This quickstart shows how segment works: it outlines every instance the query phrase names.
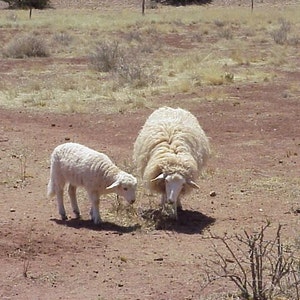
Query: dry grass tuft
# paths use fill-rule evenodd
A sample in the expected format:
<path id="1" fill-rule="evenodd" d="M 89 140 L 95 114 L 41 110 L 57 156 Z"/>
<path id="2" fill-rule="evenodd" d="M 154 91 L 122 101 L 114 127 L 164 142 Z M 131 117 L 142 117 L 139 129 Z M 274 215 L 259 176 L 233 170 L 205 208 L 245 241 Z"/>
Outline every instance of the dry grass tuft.
<path id="1" fill-rule="evenodd" d="M 15 58 L 38 57 L 46 57 L 50 55 L 49 49 L 46 44 L 43 38 L 38 34 L 34 32 L 27 34 L 23 34 L 12 39 L 5 48 L 4 53 L 5 57 Z"/>

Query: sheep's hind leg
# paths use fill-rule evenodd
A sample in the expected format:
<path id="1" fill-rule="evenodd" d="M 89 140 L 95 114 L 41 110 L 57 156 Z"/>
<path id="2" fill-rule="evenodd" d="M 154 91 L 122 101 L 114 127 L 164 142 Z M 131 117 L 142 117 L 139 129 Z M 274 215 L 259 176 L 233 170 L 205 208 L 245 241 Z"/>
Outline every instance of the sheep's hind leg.
<path id="1" fill-rule="evenodd" d="M 99 212 L 99 197 L 98 193 L 94 192 L 90 192 L 92 193 L 88 193 L 89 198 L 91 203 L 91 212 L 90 210 L 91 219 L 93 220 L 94 224 L 100 224 L 101 222 L 101 218 Z"/>
<path id="2" fill-rule="evenodd" d="M 76 186 L 69 184 L 68 191 L 72 208 L 75 215 L 76 219 L 79 219 L 80 217 L 80 213 L 77 201 L 76 194 Z"/>
<path id="3" fill-rule="evenodd" d="M 64 207 L 63 198 L 63 189 L 59 189 L 56 193 L 57 197 L 57 201 L 59 213 L 61 215 L 61 219 L 63 220 L 67 220 L 66 212 Z"/>

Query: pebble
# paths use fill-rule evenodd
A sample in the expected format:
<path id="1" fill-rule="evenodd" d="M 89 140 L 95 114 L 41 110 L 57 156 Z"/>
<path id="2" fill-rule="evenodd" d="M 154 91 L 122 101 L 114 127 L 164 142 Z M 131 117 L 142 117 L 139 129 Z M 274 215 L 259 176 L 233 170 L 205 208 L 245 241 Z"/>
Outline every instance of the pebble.
<path id="1" fill-rule="evenodd" d="M 216 192 L 215 191 L 211 191 L 210 194 L 211 197 L 215 197 L 216 196 Z"/>

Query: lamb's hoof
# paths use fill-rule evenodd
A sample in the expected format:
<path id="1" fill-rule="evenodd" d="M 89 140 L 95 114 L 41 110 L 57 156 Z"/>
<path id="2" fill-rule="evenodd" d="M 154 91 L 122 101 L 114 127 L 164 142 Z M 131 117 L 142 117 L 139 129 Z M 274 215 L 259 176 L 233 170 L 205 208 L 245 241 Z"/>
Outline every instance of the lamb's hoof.
<path id="1" fill-rule="evenodd" d="M 76 220 L 80 220 L 81 218 L 81 216 L 79 212 L 74 212 L 75 216 L 75 217 Z"/>

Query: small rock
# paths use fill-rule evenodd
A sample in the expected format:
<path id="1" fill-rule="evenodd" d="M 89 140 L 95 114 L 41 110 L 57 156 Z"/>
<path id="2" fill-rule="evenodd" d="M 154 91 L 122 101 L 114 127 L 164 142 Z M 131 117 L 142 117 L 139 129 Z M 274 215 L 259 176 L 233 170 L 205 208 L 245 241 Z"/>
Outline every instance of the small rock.
<path id="1" fill-rule="evenodd" d="M 211 191 L 210 194 L 211 197 L 215 197 L 216 196 L 216 192 L 215 191 Z"/>
<path id="2" fill-rule="evenodd" d="M 68 141 L 71 139 L 69 137 L 65 137 L 65 140 Z"/>
<path id="3" fill-rule="evenodd" d="M 154 261 L 163 261 L 163 258 L 155 258 Z"/>
<path id="4" fill-rule="evenodd" d="M 10 212 L 16 212 L 16 209 L 12 208 L 11 207 Z"/>

